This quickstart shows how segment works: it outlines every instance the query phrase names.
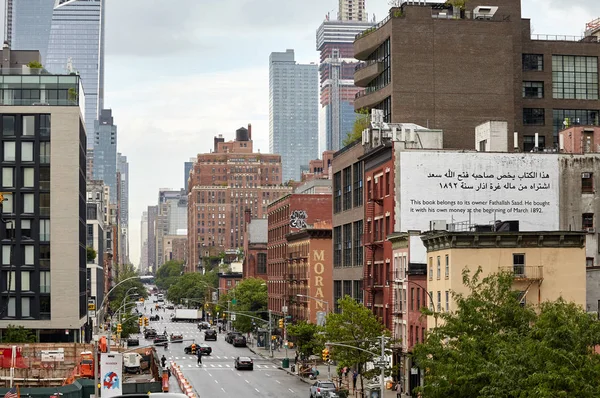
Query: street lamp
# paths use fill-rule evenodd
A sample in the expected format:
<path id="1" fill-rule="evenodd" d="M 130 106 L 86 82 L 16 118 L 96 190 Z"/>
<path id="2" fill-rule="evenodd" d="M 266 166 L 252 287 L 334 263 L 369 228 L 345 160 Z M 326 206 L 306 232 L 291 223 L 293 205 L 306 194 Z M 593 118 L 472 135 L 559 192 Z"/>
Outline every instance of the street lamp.
<path id="1" fill-rule="evenodd" d="M 96 323 L 95 327 L 96 335 L 98 332 L 98 327 L 99 319 L 101 319 L 100 315 L 103 311 L 105 302 L 108 298 L 114 289 L 116 288 L 123 283 L 130 280 L 135 279 L 139 279 L 139 276 L 134 276 L 125 279 L 118 283 L 112 288 L 106 294 L 96 314 Z"/>
<path id="2" fill-rule="evenodd" d="M 314 300 L 318 302 L 325 303 L 326 305 L 326 312 L 328 315 L 329 311 L 329 302 L 325 300 L 320 299 L 312 296 L 300 294 L 295 295 L 298 297 L 302 297 Z"/>

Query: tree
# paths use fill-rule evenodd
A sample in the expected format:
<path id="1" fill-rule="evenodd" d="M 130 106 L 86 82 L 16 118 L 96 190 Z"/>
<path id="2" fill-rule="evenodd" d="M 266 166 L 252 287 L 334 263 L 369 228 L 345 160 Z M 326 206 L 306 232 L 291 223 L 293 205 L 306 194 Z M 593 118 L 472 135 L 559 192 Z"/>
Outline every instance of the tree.
<path id="1" fill-rule="evenodd" d="M 324 330 L 325 340 L 333 343 L 337 342 L 349 345 L 356 348 L 332 346 L 330 355 L 338 364 L 338 368 L 345 367 L 356 367 L 360 373 L 361 390 L 363 387 L 363 377 L 370 378 L 379 373 L 378 369 L 366 371 L 364 365 L 368 362 L 372 362 L 374 356 L 381 356 L 379 337 L 383 334 L 390 335 L 373 313 L 367 308 L 349 296 L 346 296 L 338 301 L 341 313 L 331 313 L 327 315 Z M 386 344 L 386 351 L 390 349 L 390 343 L 389 339 Z"/>
<path id="2" fill-rule="evenodd" d="M 463 281 L 470 291 L 470 295 L 453 294 L 457 310 L 451 313 L 447 312 L 440 314 L 443 324 L 431 331 L 424 343 L 416 346 L 414 352 L 415 361 L 422 369 L 426 369 L 425 385 L 419 389 L 423 397 L 572 397 L 600 397 L 600 357 L 592 349 L 600 343 L 600 322 L 587 314 L 578 306 L 560 299 L 556 301 L 543 303 L 537 314 L 532 306 L 522 305 L 519 292 L 513 290 L 513 275 L 509 273 L 496 274 L 480 279 L 481 269 L 472 275 L 466 269 L 463 273 Z"/>
<path id="3" fill-rule="evenodd" d="M 30 61 L 27 66 L 32 69 L 39 69 L 43 68 L 43 65 L 40 63 L 36 61 Z"/>
<path id="4" fill-rule="evenodd" d="M 302 320 L 293 325 L 289 325 L 287 331 L 288 335 L 295 338 L 297 350 L 301 359 L 306 359 L 312 355 L 318 354 L 323 347 L 323 342 L 319 332 L 323 329 L 315 324 L 313 324 Z"/>
<path id="5" fill-rule="evenodd" d="M 147 298 L 147 291 L 143 284 L 139 278 L 128 280 L 117 286 L 117 284 L 124 280 L 138 275 L 138 274 L 131 264 L 120 265 L 119 275 L 115 282 L 116 287 L 111 293 L 109 297 L 110 304 L 109 305 L 111 312 L 116 312 L 124 303 L 131 303 L 136 300 L 135 294 L 138 298 L 140 297 Z M 130 309 L 133 307 L 126 305 L 125 310 Z M 128 298 L 124 297 L 129 290 Z"/>
<path id="6" fill-rule="evenodd" d="M 173 285 L 177 282 L 184 272 L 183 267 L 184 262 L 172 260 L 165 263 L 159 267 L 156 273 L 155 280 L 156 286 L 160 289 L 167 290 Z"/>
<path id="7" fill-rule="evenodd" d="M 205 274 L 195 273 L 186 273 L 180 276 L 175 283 L 168 288 L 167 295 L 167 299 L 172 302 L 178 304 L 185 303 L 183 299 L 194 299 L 189 303 L 196 307 L 202 304 L 201 302 L 208 302 L 213 301 L 209 294 L 217 288 L 218 280 L 218 276 L 216 272 L 212 271 Z M 212 290 L 207 285 L 213 288 Z"/>
<path id="8" fill-rule="evenodd" d="M 346 137 L 343 142 L 343 146 L 347 146 L 354 142 L 362 139 L 362 131 L 370 127 L 370 118 L 368 109 L 363 108 L 356 112 L 357 113 L 357 117 L 354 123 L 352 131 Z"/>
<path id="9" fill-rule="evenodd" d="M 260 321 L 243 315 L 244 314 L 260 318 L 264 320 L 268 320 L 267 304 L 268 296 L 266 284 L 263 279 L 257 278 L 246 278 L 237 285 L 228 291 L 227 294 L 221 296 L 218 311 L 224 314 L 228 307 L 227 303 L 235 299 L 236 303 L 229 306 L 231 311 L 240 313 L 232 323 L 235 329 L 244 333 L 252 331 L 256 327 L 261 327 Z"/>
<path id="10" fill-rule="evenodd" d="M 91 247 L 86 247 L 86 251 L 87 261 L 89 263 L 93 262 L 96 258 L 97 256 L 97 252 Z"/>
<path id="11" fill-rule="evenodd" d="M 9 324 L 7 328 L 3 330 L 2 337 L 2 343 L 36 343 L 36 337 L 34 333 L 30 330 L 26 329 L 22 326 L 16 326 Z"/>

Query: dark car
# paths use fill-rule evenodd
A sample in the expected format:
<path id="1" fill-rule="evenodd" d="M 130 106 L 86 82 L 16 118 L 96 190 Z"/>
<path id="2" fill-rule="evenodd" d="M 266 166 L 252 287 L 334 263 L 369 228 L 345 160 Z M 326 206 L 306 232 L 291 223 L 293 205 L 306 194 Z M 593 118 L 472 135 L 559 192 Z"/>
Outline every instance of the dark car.
<path id="1" fill-rule="evenodd" d="M 135 346 L 139 346 L 139 339 L 134 337 L 131 337 L 127 339 L 127 346 L 130 347 Z"/>
<path id="2" fill-rule="evenodd" d="M 198 323 L 198 329 L 201 330 L 210 329 L 211 326 L 210 323 L 203 321 Z"/>
<path id="3" fill-rule="evenodd" d="M 242 356 L 243 357 L 237 357 L 235 360 L 234 365 L 236 369 L 246 369 L 253 370 L 253 361 L 251 358 Z"/>
<path id="4" fill-rule="evenodd" d="M 166 308 L 170 310 L 174 310 L 175 309 L 174 305 L 170 305 L 172 304 L 166 306 Z"/>
<path id="5" fill-rule="evenodd" d="M 200 352 L 204 355 L 211 355 L 212 351 L 211 347 L 205 344 L 195 344 L 196 346 L 196 350 L 200 350 Z M 195 355 L 197 353 L 192 350 L 192 345 L 191 345 L 184 348 L 184 353 L 187 354 L 191 354 Z"/>
<path id="6" fill-rule="evenodd" d="M 233 342 L 232 343 L 234 347 L 246 347 L 246 339 L 245 337 L 241 335 L 238 335 L 233 338 Z"/>
<path id="7" fill-rule="evenodd" d="M 217 341 L 217 331 L 213 329 L 209 329 L 204 332 L 204 340 L 206 341 L 210 340 Z"/>
<path id="8" fill-rule="evenodd" d="M 237 336 L 241 336 L 242 335 L 238 332 L 228 332 L 228 334 L 226 336 L 225 341 L 230 344 L 232 344 L 235 337 Z"/>
<path id="9" fill-rule="evenodd" d="M 157 335 L 154 339 L 154 345 L 161 345 L 163 346 L 168 344 L 168 340 L 167 336 L 163 335 Z"/>
<path id="10" fill-rule="evenodd" d="M 144 338 L 147 339 L 151 339 L 157 336 L 157 333 L 155 329 L 151 328 L 147 328 L 144 332 Z"/>

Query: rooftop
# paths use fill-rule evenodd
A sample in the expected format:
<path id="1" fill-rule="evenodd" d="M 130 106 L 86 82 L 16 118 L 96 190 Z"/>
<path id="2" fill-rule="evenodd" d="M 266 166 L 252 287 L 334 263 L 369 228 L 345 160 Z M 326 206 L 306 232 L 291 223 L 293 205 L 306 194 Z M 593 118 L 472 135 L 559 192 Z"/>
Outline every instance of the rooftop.
<path id="1" fill-rule="evenodd" d="M 25 68 L 4 68 L 0 69 L 0 84 L 3 90 L 3 94 L 0 100 L 0 105 L 7 106 L 77 106 L 81 103 L 83 106 L 85 99 L 83 89 L 80 78 L 77 74 L 61 75 L 51 74 L 44 69 Z"/>

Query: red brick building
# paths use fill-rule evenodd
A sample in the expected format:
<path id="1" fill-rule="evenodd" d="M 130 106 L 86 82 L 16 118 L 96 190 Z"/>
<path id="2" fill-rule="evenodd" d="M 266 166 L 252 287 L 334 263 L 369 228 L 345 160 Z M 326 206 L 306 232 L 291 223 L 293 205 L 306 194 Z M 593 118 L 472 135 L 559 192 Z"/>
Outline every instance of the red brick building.
<path id="1" fill-rule="evenodd" d="M 235 250 L 243 246 L 245 210 L 250 210 L 253 218 L 264 218 L 268 204 L 291 192 L 293 188 L 282 185 L 281 155 L 253 153 L 253 144 L 251 138 L 251 125 L 247 129 L 241 128 L 236 131 L 236 137 L 234 141 L 225 142 L 221 135 L 214 138 L 214 152 L 198 155 L 190 174 L 188 192 L 188 251 L 187 272 L 195 272 L 203 257 L 216 255 L 227 250 Z"/>
<path id="2" fill-rule="evenodd" d="M 277 314 L 282 315 L 282 306 L 289 302 L 289 297 L 287 286 L 288 277 L 287 272 L 288 245 L 286 235 L 302 230 L 315 223 L 322 221 L 332 221 L 332 199 L 330 194 L 290 194 L 272 202 L 268 206 L 268 239 L 267 252 L 268 293 L 269 299 L 268 308 Z"/>
<path id="3" fill-rule="evenodd" d="M 332 231 L 330 222 L 322 222 L 296 232 L 288 234 L 286 238 L 288 245 L 287 272 L 288 314 L 292 316 L 291 321 L 305 320 L 311 323 L 317 323 L 318 311 L 324 314 L 334 309 L 332 277 L 333 273 L 332 258 Z M 308 297 L 298 297 L 299 294 Z"/>
<path id="4" fill-rule="evenodd" d="M 219 273 L 218 277 L 219 283 L 219 294 L 228 294 L 229 290 L 237 286 L 243 279 L 242 273 L 238 272 L 231 272 L 229 273 Z"/>
<path id="5" fill-rule="evenodd" d="M 264 218 L 260 219 L 256 218 L 252 219 L 250 210 L 248 208 L 245 213 L 244 236 L 244 248 L 243 275 L 244 279 L 251 277 L 267 280 L 267 242 L 268 220 Z"/>

